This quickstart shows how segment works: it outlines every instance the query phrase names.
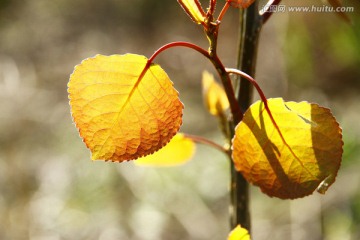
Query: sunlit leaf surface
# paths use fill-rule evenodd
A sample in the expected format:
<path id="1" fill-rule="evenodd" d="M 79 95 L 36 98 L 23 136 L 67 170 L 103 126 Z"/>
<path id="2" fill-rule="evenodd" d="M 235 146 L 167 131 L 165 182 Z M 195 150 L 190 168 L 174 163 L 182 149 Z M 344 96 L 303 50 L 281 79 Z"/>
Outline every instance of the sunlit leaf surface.
<path id="1" fill-rule="evenodd" d="M 162 167 L 175 166 L 183 164 L 187 162 L 191 159 L 194 154 L 195 150 L 195 143 L 190 139 L 184 136 L 184 134 L 179 133 L 174 136 L 170 142 L 164 147 L 158 151 L 151 155 L 148 155 L 144 157 L 140 158 L 135 161 L 134 160 L 135 164 L 145 166 L 151 166 Z"/>
<path id="2" fill-rule="evenodd" d="M 179 3 L 192 20 L 196 23 L 200 24 L 205 21 L 204 14 L 203 9 L 202 9 L 199 1 L 197 0 L 178 0 Z"/>
<path id="3" fill-rule="evenodd" d="M 228 237 L 228 240 L 250 240 L 250 236 L 248 232 L 245 228 L 243 228 L 239 225 L 231 231 Z"/>
<path id="4" fill-rule="evenodd" d="M 280 98 L 268 100 L 270 110 L 280 130 L 281 135 L 272 122 L 264 108 L 264 104 L 259 101 L 253 104 L 244 115 L 243 119 L 236 128 L 236 134 L 233 140 L 233 157 L 236 167 L 248 181 L 260 187 L 263 192 L 269 195 L 285 199 L 292 199 L 306 196 L 310 194 L 317 188 L 320 193 L 324 193 L 335 180 L 342 159 L 342 131 L 329 109 L 305 102 L 285 102 Z"/>
<path id="5" fill-rule="evenodd" d="M 68 85 L 68 89 L 71 108 L 73 118 L 83 140 L 92 153 L 92 160 L 105 160 L 120 161 L 135 159 L 153 153 L 168 143 L 177 132 L 182 122 L 182 112 L 183 106 L 178 97 L 178 92 L 173 88 L 173 84 L 159 65 L 152 64 L 142 77 L 140 76 L 148 60 L 143 56 L 131 54 L 106 56 L 100 55 L 84 60 L 81 64 L 76 66 Z"/>
<path id="6" fill-rule="evenodd" d="M 206 71 L 203 72 L 202 81 L 202 87 L 204 103 L 206 107 L 210 114 L 217 116 L 223 114 L 225 110 L 229 108 L 229 102 L 227 98 L 226 94 L 222 86 L 217 83 L 214 79 L 213 75 Z"/>

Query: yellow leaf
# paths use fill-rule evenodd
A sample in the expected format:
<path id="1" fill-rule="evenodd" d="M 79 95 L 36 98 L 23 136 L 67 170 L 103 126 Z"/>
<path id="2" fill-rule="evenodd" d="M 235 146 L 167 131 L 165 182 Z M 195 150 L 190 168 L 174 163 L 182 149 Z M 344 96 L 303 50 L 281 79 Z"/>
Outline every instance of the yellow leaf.
<path id="1" fill-rule="evenodd" d="M 137 159 L 134 163 L 138 165 L 145 166 L 151 166 L 166 167 L 180 165 L 185 163 L 189 161 L 192 157 L 195 151 L 195 143 L 190 139 L 186 137 L 183 134 L 179 133 L 174 136 L 170 142 L 163 148 L 153 154 Z"/>
<path id="2" fill-rule="evenodd" d="M 264 107 L 263 103 L 259 101 L 253 104 L 246 112 L 243 119 L 236 128 L 236 132 L 233 142 L 233 159 L 236 167 L 248 181 L 260 187 L 263 192 L 269 195 L 285 199 L 292 199 L 306 196 L 310 194 L 317 188 L 320 193 L 324 193 L 335 180 L 341 161 L 343 149 L 342 131 L 329 109 L 305 102 L 285 102 L 280 98 L 268 100 L 269 108 L 279 129 L 275 127 Z"/>
<path id="3" fill-rule="evenodd" d="M 229 102 L 223 87 L 216 82 L 213 75 L 206 71 L 204 71 L 202 77 L 202 87 L 204 103 L 209 113 L 215 116 L 218 116 L 223 114 L 225 110 L 229 108 Z"/>
<path id="4" fill-rule="evenodd" d="M 178 0 L 179 3 L 192 20 L 196 23 L 200 24 L 204 22 L 205 20 L 205 14 L 198 0 Z"/>
<path id="5" fill-rule="evenodd" d="M 250 240 L 250 236 L 248 232 L 245 228 L 243 228 L 239 225 L 231 231 L 228 237 L 228 240 Z"/>
<path id="6" fill-rule="evenodd" d="M 74 71 L 70 77 L 68 88 L 70 102 L 73 119 L 85 144 L 92 151 L 92 160 L 110 160 L 119 162 L 138 158 L 152 153 L 163 147 L 177 132 L 182 122 L 182 112 L 183 106 L 178 97 L 178 93 L 173 87 L 173 83 L 159 65 L 151 64 L 148 70 L 141 76 L 148 59 L 143 56 L 132 54 L 106 56 L 100 55 L 84 60 L 80 65 L 76 66 Z"/>

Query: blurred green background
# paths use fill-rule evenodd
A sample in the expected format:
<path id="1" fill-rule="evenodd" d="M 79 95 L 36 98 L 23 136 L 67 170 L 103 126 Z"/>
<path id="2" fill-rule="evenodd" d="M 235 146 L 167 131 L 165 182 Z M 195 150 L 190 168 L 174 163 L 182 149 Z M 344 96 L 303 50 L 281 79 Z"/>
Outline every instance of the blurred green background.
<path id="1" fill-rule="evenodd" d="M 223 154 L 204 146 L 198 146 L 194 159 L 186 165 L 173 168 L 146 168 L 135 166 L 131 162 L 118 164 L 91 161 L 89 152 L 83 144 L 71 119 L 67 96 L 67 83 L 74 66 L 83 59 L 98 54 L 123 54 L 129 52 L 149 56 L 163 44 L 173 41 L 191 41 L 207 49 L 207 43 L 200 27 L 190 21 L 175 0 L 100 0 L 0 0 L 0 240 L 73 240 L 83 239 L 116 240 L 193 240 L 226 239 L 229 230 L 228 203 L 229 164 Z M 330 107 L 343 129 L 345 145 L 342 165 L 335 183 L 324 196 L 315 193 L 309 197 L 292 201 L 273 199 L 264 195 L 255 187 L 251 187 L 251 208 L 254 239 L 331 240 L 360 239 L 360 57 L 360 3 L 355 1 L 344 1 L 345 6 L 354 6 L 354 12 L 348 13 L 353 23 L 348 25 L 333 13 L 275 13 L 263 29 L 259 50 L 257 78 L 267 97 L 283 97 L 287 100 L 306 100 Z M 196 52 L 181 48 L 162 53 L 156 60 L 167 71 L 185 104 L 183 132 L 205 136 L 221 144 L 222 140 L 216 121 L 203 109 L 200 82 L 201 74 L 204 69 L 214 72 L 210 63 Z M 228 68 L 236 65 L 236 45 L 238 30 L 238 10 L 230 9 L 223 21 L 219 41 L 219 54 Z M 311 1 L 288 1 L 284 5 L 312 5 Z M 208 1 L 201 1 L 205 7 Z M 219 8 L 225 1 L 219 1 Z"/>

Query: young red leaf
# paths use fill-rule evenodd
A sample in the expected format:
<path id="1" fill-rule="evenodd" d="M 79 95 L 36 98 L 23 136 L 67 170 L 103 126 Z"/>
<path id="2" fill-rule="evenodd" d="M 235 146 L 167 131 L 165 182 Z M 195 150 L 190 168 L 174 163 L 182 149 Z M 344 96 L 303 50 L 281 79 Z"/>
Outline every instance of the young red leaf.
<path id="1" fill-rule="evenodd" d="M 256 0 L 228 0 L 228 1 L 232 7 L 239 8 L 247 8 Z"/>
<path id="2" fill-rule="evenodd" d="M 237 127 L 233 143 L 233 159 L 236 167 L 248 181 L 260 187 L 263 192 L 269 195 L 285 199 L 291 199 L 303 197 L 312 193 L 317 188 L 320 193 L 324 193 L 334 181 L 341 163 L 343 142 L 341 129 L 329 109 L 305 102 L 285 102 L 280 98 L 268 100 L 269 108 L 278 127 L 275 127 L 264 107 L 263 103 L 259 101 L 253 104 L 246 112 L 243 119 Z"/>
<path id="3" fill-rule="evenodd" d="M 68 89 L 72 115 L 75 123 L 83 140 L 92 153 L 92 159 L 110 160 L 119 162 L 138 158 L 152 153 L 165 146 L 177 132 L 182 122 L 182 113 L 183 105 L 178 98 L 178 94 L 169 78 L 159 65 L 153 64 L 144 73 L 144 69 L 147 64 L 147 59 L 143 56 L 132 54 L 106 56 L 100 55 L 84 60 L 80 65 L 76 66 L 68 85 Z"/>

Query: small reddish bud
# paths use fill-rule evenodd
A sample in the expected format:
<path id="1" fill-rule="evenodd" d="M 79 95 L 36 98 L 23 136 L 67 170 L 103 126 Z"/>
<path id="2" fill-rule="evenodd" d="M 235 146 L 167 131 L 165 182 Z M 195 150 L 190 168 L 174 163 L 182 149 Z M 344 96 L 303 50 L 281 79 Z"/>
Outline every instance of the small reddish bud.
<path id="1" fill-rule="evenodd" d="M 247 8 L 256 0 L 228 0 L 228 1 L 232 7 L 239 8 Z"/>

